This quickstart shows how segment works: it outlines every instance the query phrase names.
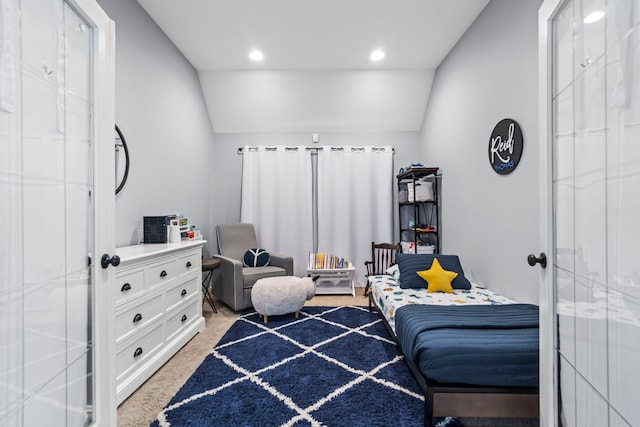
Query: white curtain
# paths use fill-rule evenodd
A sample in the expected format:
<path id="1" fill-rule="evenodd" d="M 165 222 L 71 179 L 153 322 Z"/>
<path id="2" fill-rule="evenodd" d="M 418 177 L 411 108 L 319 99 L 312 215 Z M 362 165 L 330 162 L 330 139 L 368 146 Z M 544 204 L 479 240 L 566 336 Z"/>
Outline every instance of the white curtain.
<path id="1" fill-rule="evenodd" d="M 371 257 L 371 242 L 392 242 L 393 234 L 393 151 L 391 147 L 324 147 L 318 153 L 317 161 L 318 197 L 318 253 L 332 253 L 350 260 L 356 268 L 356 281 L 360 284 L 364 283 L 364 261 Z"/>
<path id="2" fill-rule="evenodd" d="M 312 176 L 311 153 L 304 147 L 286 147 L 282 146 L 272 147 L 254 147 L 244 146 L 243 158 L 241 213 L 241 222 L 254 224 L 256 231 L 259 245 L 269 252 L 276 252 L 294 257 L 294 275 L 305 277 L 308 255 L 312 248 Z"/>

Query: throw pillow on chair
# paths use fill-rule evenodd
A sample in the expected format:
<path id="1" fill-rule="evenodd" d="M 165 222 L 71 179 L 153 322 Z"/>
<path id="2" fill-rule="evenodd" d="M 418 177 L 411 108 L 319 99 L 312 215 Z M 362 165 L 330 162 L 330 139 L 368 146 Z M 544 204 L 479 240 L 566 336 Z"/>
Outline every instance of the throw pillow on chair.
<path id="1" fill-rule="evenodd" d="M 270 261 L 269 253 L 265 250 L 260 248 L 253 248 L 246 251 L 243 258 L 243 264 L 247 267 L 261 267 L 269 265 Z"/>

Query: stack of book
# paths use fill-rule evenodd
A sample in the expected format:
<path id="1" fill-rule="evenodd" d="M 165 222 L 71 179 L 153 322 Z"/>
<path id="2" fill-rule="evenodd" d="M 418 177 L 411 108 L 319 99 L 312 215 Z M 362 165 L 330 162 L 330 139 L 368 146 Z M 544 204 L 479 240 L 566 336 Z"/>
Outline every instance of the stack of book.
<path id="1" fill-rule="evenodd" d="M 331 254 L 315 253 L 309 252 L 309 269 L 345 269 L 350 267 L 350 263 L 347 259 Z"/>

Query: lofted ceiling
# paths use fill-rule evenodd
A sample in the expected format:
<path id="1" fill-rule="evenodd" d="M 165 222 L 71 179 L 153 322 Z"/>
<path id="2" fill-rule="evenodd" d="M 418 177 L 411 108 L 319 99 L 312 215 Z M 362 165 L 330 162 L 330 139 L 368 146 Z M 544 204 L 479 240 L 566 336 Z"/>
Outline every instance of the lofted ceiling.
<path id="1" fill-rule="evenodd" d="M 490 0 L 137 0 L 197 70 L 214 132 L 420 131 L 435 70 Z M 387 55 L 377 63 L 368 58 L 374 49 L 382 49 Z M 256 48 L 264 54 L 264 61 L 252 62 L 247 55 Z"/>

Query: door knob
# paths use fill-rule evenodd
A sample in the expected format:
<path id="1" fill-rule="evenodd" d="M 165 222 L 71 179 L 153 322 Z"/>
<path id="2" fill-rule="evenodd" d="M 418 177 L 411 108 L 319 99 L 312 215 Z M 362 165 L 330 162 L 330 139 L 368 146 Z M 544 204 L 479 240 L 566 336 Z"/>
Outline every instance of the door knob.
<path id="1" fill-rule="evenodd" d="M 531 266 L 535 266 L 536 263 L 539 263 L 542 268 L 546 268 L 547 264 L 547 258 L 545 253 L 540 253 L 540 257 L 537 257 L 533 254 L 529 254 L 527 258 L 528 264 Z"/>
<path id="2" fill-rule="evenodd" d="M 115 256 L 111 257 L 110 258 L 108 254 L 103 254 L 101 258 L 101 267 L 105 269 L 109 267 L 109 265 L 118 266 L 120 263 L 120 259 L 118 255 L 113 255 Z"/>

